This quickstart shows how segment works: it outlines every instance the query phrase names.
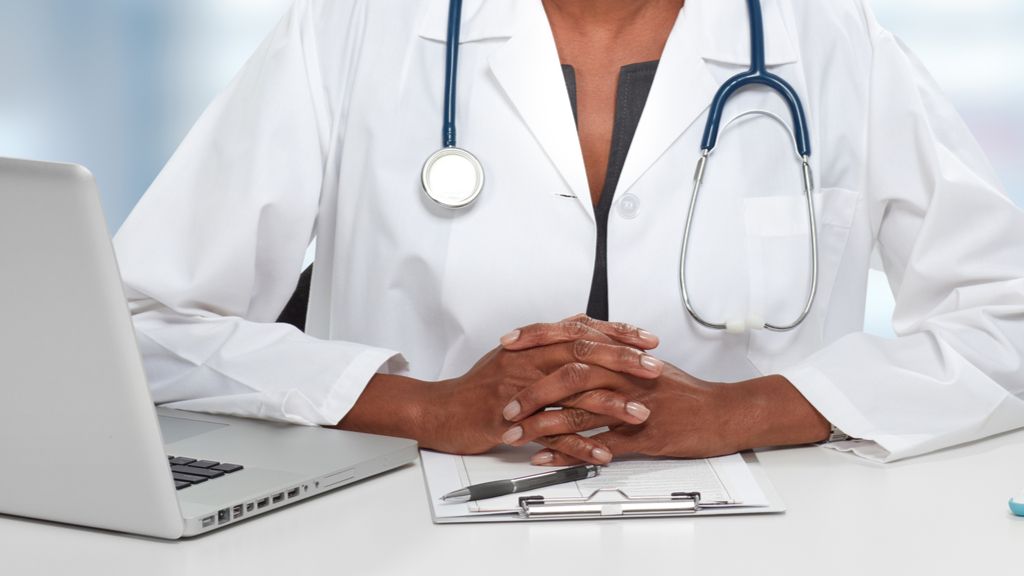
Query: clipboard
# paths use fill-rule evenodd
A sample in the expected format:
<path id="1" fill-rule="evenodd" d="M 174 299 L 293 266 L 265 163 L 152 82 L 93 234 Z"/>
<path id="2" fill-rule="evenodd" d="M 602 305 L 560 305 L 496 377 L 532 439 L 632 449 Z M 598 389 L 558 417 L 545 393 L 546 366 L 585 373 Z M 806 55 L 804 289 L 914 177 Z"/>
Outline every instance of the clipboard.
<path id="1" fill-rule="evenodd" d="M 575 519 L 592 518 L 609 516 L 624 517 L 657 516 L 668 513 L 675 515 L 693 514 L 707 507 L 701 503 L 701 494 L 697 492 L 675 492 L 663 497 L 634 497 L 617 488 L 597 489 L 588 496 L 577 498 L 546 498 L 542 496 L 524 496 L 519 499 L 519 518 L 524 519 L 540 519 L 544 518 Z"/>
<path id="2" fill-rule="evenodd" d="M 517 504 L 501 511 L 472 512 L 453 514 L 439 502 L 439 495 L 462 486 L 458 477 L 445 478 L 442 474 L 444 466 L 452 466 L 453 456 L 421 451 L 421 460 L 433 522 L 437 524 L 573 520 L 589 520 L 668 517 L 690 517 L 715 515 L 764 514 L 785 513 L 785 507 L 754 453 L 744 453 L 733 458 L 741 458 L 763 496 L 757 505 L 749 505 L 739 501 L 719 501 L 702 497 L 701 493 L 685 489 L 671 490 L 661 495 L 630 495 L 628 487 L 613 487 L 597 489 L 575 497 L 545 496 L 543 488 L 539 493 L 517 497 Z"/>

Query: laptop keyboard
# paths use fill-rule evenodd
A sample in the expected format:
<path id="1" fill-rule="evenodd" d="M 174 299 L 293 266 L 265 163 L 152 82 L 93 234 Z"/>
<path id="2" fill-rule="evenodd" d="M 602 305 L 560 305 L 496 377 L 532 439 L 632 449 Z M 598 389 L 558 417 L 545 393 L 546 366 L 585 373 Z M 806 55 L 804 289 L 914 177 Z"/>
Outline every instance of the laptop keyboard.
<path id="1" fill-rule="evenodd" d="M 236 472 L 245 468 L 241 465 L 205 460 L 200 460 L 184 457 L 167 456 L 168 458 L 176 489 L 179 490 Z"/>

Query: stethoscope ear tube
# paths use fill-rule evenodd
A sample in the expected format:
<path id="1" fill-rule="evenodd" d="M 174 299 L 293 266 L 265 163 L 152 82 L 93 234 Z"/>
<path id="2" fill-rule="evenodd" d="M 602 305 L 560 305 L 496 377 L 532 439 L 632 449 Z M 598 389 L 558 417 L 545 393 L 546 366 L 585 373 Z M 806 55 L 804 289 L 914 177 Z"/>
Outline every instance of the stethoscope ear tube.
<path id="1" fill-rule="evenodd" d="M 760 0 L 747 0 L 750 24 L 751 64 L 748 70 L 731 78 L 723 84 L 712 101 L 702 141 L 702 152 L 695 171 L 692 192 L 685 224 L 680 259 L 680 288 L 685 309 L 697 323 L 706 328 L 736 333 L 762 329 L 777 332 L 791 331 L 801 324 L 809 314 L 816 296 L 818 281 L 818 239 L 813 195 L 814 183 L 810 163 L 811 147 L 807 120 L 804 108 L 795 90 L 783 79 L 767 71 L 766 65 L 762 8 Z M 763 318 L 734 319 L 721 323 L 706 320 L 696 311 L 689 294 L 686 272 L 693 221 L 710 156 L 717 146 L 723 114 L 729 98 L 742 88 L 756 84 L 762 85 L 779 93 L 786 103 L 793 118 L 792 136 L 802 167 L 803 189 L 810 228 L 810 265 L 811 279 L 803 309 L 794 321 L 787 324 L 766 323 Z M 765 114 L 784 124 L 776 115 L 765 111 Z"/>
<path id="2" fill-rule="evenodd" d="M 809 255 L 810 261 L 809 265 L 811 278 L 802 311 L 794 320 L 787 324 L 776 324 L 765 322 L 764 318 L 754 317 L 743 319 L 732 319 L 725 322 L 713 322 L 702 317 L 696 310 L 688 290 L 687 269 L 693 222 L 698 204 L 699 195 L 703 184 L 712 150 L 704 148 L 697 163 L 694 175 L 692 192 L 683 234 L 683 240 L 680 258 L 680 288 L 685 309 L 696 322 L 706 328 L 734 333 L 743 333 L 749 330 L 766 330 L 776 332 L 786 332 L 794 329 L 804 321 L 811 311 L 817 290 L 819 277 L 817 225 L 813 194 L 814 188 L 813 176 L 809 157 L 805 156 L 800 157 L 804 197 L 810 229 Z"/>

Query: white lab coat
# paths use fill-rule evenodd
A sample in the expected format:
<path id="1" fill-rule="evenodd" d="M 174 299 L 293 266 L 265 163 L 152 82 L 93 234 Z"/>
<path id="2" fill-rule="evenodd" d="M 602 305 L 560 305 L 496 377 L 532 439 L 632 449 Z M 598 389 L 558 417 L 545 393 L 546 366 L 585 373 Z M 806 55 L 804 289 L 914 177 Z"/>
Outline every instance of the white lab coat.
<path id="1" fill-rule="evenodd" d="M 513 327 L 570 316 L 586 309 L 594 264 L 595 224 L 581 151 L 555 43 L 539 0 L 466 0 L 462 40 L 458 114 L 459 144 L 474 152 L 486 167 L 486 188 L 473 208 L 452 212 L 432 206 L 418 188 L 421 163 L 440 146 L 446 0 L 299 0 L 226 91 L 207 110 L 122 228 L 115 242 L 155 400 L 174 407 L 311 424 L 341 421 L 373 374 L 385 369 L 432 381 L 461 375 Z M 607 231 L 610 317 L 644 327 L 661 336 L 660 357 L 701 378 L 727 382 L 780 372 L 829 420 L 863 442 L 840 444 L 868 457 L 891 461 L 1024 426 L 1024 216 L 1003 194 L 985 157 L 948 101 L 906 48 L 876 22 L 865 0 L 764 0 L 767 56 L 771 69 L 793 83 L 807 108 L 814 151 L 821 268 L 817 299 L 808 320 L 794 333 L 729 334 L 701 329 L 683 311 L 678 281 L 681 236 L 707 107 L 719 83 L 748 66 L 749 40 L 744 0 L 688 0 L 672 31 L 617 188 Z M 770 120 L 754 118 L 726 131 L 710 165 L 694 229 L 689 283 L 697 309 L 713 320 L 762 316 L 769 321 L 787 322 L 801 309 L 808 280 L 808 229 L 801 204 L 799 170 L 787 134 Z M 895 295 L 895 340 L 862 334 L 867 272 L 876 244 Z M 307 333 L 273 323 L 295 288 L 307 247 L 318 239 Z M 755 88 L 733 99 L 726 116 L 757 107 L 789 116 L 775 93 Z"/>

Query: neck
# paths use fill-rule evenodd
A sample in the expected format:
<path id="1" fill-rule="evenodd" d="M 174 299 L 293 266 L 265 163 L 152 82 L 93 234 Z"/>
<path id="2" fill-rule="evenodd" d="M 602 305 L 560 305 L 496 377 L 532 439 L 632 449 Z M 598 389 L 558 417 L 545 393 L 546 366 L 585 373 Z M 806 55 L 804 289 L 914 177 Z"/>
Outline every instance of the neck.
<path id="1" fill-rule="evenodd" d="M 668 10 L 679 10 L 683 5 L 685 0 L 543 0 L 549 18 L 556 18 L 566 22 L 574 22 L 580 31 L 587 30 L 595 32 L 617 34 L 638 25 L 643 25 L 649 18 L 658 17 Z"/>

